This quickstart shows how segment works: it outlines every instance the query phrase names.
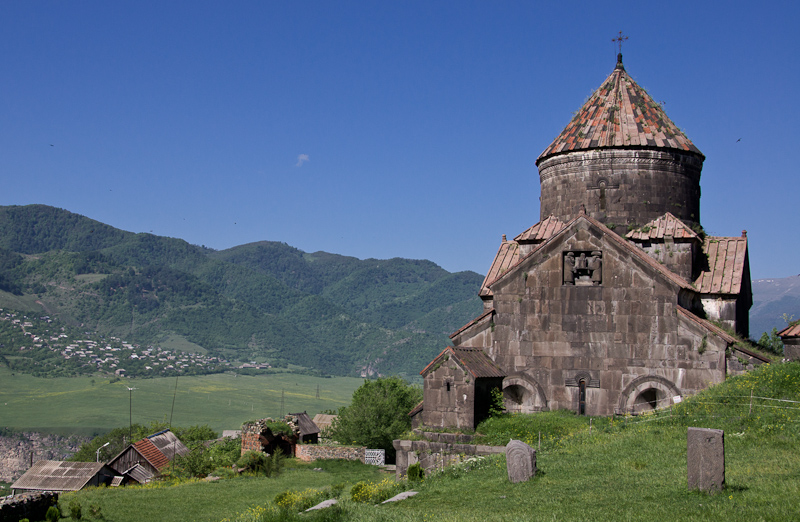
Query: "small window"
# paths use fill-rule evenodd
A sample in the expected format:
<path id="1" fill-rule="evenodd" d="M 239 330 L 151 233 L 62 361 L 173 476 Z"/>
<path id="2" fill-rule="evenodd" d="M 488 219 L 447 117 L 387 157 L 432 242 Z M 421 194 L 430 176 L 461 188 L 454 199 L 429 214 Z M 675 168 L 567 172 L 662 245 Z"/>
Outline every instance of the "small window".
<path id="1" fill-rule="evenodd" d="M 448 391 L 448 393 L 451 389 L 451 383 L 450 381 L 446 381 L 446 391 Z"/>
<path id="2" fill-rule="evenodd" d="M 582 378 L 579 382 L 579 407 L 578 407 L 580 415 L 586 415 L 586 380 Z"/>

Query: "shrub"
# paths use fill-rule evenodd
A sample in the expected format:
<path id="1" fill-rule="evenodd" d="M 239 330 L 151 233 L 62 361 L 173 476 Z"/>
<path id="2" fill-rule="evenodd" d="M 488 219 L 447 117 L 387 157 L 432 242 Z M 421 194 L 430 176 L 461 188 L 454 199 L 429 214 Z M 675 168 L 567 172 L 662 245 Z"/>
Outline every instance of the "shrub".
<path id="1" fill-rule="evenodd" d="M 236 464 L 240 467 L 257 475 L 258 474 L 262 473 L 266 476 L 271 476 L 271 460 L 267 455 L 262 452 L 250 450 L 240 457 Z"/>
<path id="2" fill-rule="evenodd" d="M 57 506 L 50 506 L 47 511 L 44 519 L 48 522 L 54 522 L 58 521 L 61 517 L 61 512 Z"/>
<path id="3" fill-rule="evenodd" d="M 424 471 L 420 463 L 415 463 L 408 467 L 407 472 L 407 477 L 409 482 L 420 482 L 424 480 Z"/>
<path id="4" fill-rule="evenodd" d="M 403 484 L 397 482 L 392 478 L 388 477 L 377 483 L 366 481 L 361 481 L 355 484 L 351 489 L 351 500 L 358 503 L 377 503 L 385 501 L 398 493 L 404 489 Z"/>
<path id="5" fill-rule="evenodd" d="M 79 520 L 82 518 L 82 510 L 80 502 L 74 499 L 71 499 L 68 505 L 69 512 L 72 519 Z"/>

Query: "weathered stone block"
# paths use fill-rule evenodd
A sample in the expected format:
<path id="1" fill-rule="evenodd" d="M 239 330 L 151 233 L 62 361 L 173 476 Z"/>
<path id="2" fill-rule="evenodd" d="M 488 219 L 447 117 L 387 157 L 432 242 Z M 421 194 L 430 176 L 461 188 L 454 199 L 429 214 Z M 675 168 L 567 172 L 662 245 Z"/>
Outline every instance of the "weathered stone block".
<path id="1" fill-rule="evenodd" d="M 506 451 L 507 469 L 509 480 L 513 483 L 523 482 L 528 480 L 535 475 L 537 470 L 536 465 L 536 452 L 533 448 L 521 441 L 512 439 L 506 446 Z"/>
<path id="2" fill-rule="evenodd" d="M 689 427 L 687 437 L 687 470 L 688 488 L 711 492 L 720 491 L 724 485 L 725 477 L 724 434 L 723 430 Z"/>

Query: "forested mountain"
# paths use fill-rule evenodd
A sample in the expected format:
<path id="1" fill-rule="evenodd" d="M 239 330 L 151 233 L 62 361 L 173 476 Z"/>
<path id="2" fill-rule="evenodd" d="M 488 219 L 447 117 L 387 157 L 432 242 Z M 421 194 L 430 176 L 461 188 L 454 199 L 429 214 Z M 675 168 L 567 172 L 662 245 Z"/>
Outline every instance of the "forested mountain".
<path id="1" fill-rule="evenodd" d="M 182 240 L 123 231 L 68 211 L 42 205 L 0 207 L 0 306 L 47 314 L 67 323 L 142 344 L 174 343 L 194 346 L 216 356 L 242 361 L 265 361 L 275 366 L 291 364 L 339 375 L 417 373 L 448 341 L 447 335 L 479 314 L 482 306 L 476 294 L 483 277 L 473 272 L 449 273 L 431 262 L 405 259 L 365 260 L 322 252 L 306 253 L 280 242 L 259 242 L 217 252 Z"/>

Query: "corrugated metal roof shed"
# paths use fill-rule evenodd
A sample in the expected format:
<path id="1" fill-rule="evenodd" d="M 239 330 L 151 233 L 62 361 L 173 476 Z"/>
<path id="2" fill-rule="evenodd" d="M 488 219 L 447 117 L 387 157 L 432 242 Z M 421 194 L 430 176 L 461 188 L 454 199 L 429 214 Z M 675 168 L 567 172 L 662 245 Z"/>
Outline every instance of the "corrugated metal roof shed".
<path id="1" fill-rule="evenodd" d="M 139 464 L 136 464 L 124 472 L 124 475 L 129 477 L 133 480 L 140 484 L 144 484 L 152 480 L 154 476 L 151 472 L 144 467 Z"/>
<path id="2" fill-rule="evenodd" d="M 290 415 L 296 417 L 297 421 L 296 421 L 299 428 L 301 437 L 308 435 L 318 434 L 320 431 L 319 427 L 313 422 L 306 412 L 299 413 L 290 413 Z"/>
<path id="3" fill-rule="evenodd" d="M 176 454 L 182 456 L 188 454 L 190 451 L 171 431 L 167 429 L 147 437 L 170 462 Z"/>
<path id="4" fill-rule="evenodd" d="M 10 488 L 14 490 L 66 491 L 76 491 L 81 489 L 105 468 L 105 463 L 70 462 L 42 460 L 37 462 L 16 481 Z M 113 471 L 108 468 L 109 476 L 113 476 Z"/>

